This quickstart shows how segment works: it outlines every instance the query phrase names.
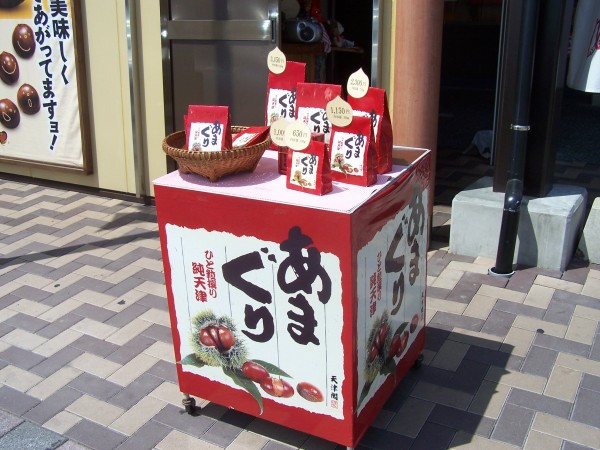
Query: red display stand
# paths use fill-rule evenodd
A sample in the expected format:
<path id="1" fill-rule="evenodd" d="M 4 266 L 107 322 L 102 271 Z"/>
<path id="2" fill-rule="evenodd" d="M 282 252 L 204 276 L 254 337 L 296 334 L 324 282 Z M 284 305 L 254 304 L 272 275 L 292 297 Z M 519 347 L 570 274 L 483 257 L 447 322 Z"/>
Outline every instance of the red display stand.
<path id="1" fill-rule="evenodd" d="M 216 184 L 195 175 L 173 172 L 155 180 L 155 196 L 179 385 L 182 392 L 350 447 L 356 445 L 406 372 L 417 361 L 424 347 L 425 334 L 424 317 L 425 305 L 430 151 L 417 149 L 395 150 L 393 172 L 379 177 L 375 186 L 363 187 L 334 183 L 333 192 L 322 197 L 285 189 L 285 176 L 278 174 L 276 152 L 266 151 L 254 173 L 224 177 Z"/>

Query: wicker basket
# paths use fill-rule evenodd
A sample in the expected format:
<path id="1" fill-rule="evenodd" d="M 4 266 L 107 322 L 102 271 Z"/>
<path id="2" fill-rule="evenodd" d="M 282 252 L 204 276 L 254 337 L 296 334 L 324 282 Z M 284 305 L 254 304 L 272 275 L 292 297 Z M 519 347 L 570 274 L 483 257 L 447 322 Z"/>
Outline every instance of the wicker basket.
<path id="1" fill-rule="evenodd" d="M 264 141 L 251 146 L 238 148 L 231 150 L 205 152 L 201 151 L 189 151 L 184 148 L 186 144 L 185 131 L 178 131 L 165 137 L 162 146 L 165 153 L 177 161 L 179 169 L 182 173 L 194 173 L 203 176 L 213 182 L 224 176 L 237 173 L 254 171 L 265 150 L 269 147 L 271 141 L 269 137 Z M 232 126 L 232 134 L 239 133 L 248 127 Z"/>

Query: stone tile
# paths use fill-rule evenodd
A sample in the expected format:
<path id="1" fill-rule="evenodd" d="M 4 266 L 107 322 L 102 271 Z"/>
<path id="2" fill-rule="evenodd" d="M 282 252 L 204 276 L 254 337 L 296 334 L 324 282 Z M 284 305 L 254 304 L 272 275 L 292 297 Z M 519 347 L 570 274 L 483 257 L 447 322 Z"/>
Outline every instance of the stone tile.
<path id="1" fill-rule="evenodd" d="M 482 332 L 503 337 L 506 336 L 511 327 L 515 321 L 516 315 L 512 313 L 505 312 L 494 309 L 490 313 L 487 319 L 481 329 Z"/>
<path id="2" fill-rule="evenodd" d="M 585 373 L 584 372 L 581 383 L 581 388 L 586 389 L 594 390 L 595 391 L 600 392 L 600 376 L 596 376 Z"/>
<path id="3" fill-rule="evenodd" d="M 34 352 L 42 356 L 48 357 L 58 352 L 76 340 L 82 335 L 78 332 L 72 329 L 66 329 L 56 336 L 48 340 L 34 349 Z"/>
<path id="4" fill-rule="evenodd" d="M 429 416 L 435 405 L 434 403 L 413 397 L 408 397 L 404 402 L 388 425 L 387 429 L 392 432 L 413 438 L 416 438 Z"/>
<path id="5" fill-rule="evenodd" d="M 484 321 L 480 319 L 472 318 L 455 314 L 448 313 L 437 311 L 435 315 L 430 322 L 430 326 L 436 327 L 438 324 L 442 326 L 457 327 L 465 329 L 475 331 L 481 331 Z"/>
<path id="6" fill-rule="evenodd" d="M 586 318 L 574 315 L 571 320 L 566 333 L 565 338 L 569 340 L 591 345 L 593 342 L 598 324 L 598 320 Z"/>
<path id="7" fill-rule="evenodd" d="M 114 327 L 121 328 L 148 311 L 150 308 L 147 307 L 138 303 L 136 303 L 119 312 L 104 322 Z"/>
<path id="8" fill-rule="evenodd" d="M 491 366 L 486 375 L 485 379 L 491 382 L 503 384 L 507 385 L 511 387 L 516 387 L 533 392 L 542 393 L 546 384 L 547 380 L 542 377 L 514 371 L 509 371 L 500 367 Z"/>
<path id="9" fill-rule="evenodd" d="M 143 397 L 137 404 L 126 410 L 123 414 L 110 424 L 110 428 L 126 435 L 131 435 L 136 432 L 159 412 L 166 404 L 160 400 L 152 397 Z"/>
<path id="10" fill-rule="evenodd" d="M 517 316 L 514 321 L 513 324 L 514 327 L 521 328 L 527 330 L 536 332 L 539 330 L 543 330 L 543 333 L 549 335 L 561 338 L 564 338 L 566 331 L 567 327 L 563 325 L 549 322 L 544 320 L 540 320 L 528 317 L 522 316 Z"/>
<path id="11" fill-rule="evenodd" d="M 373 428 L 369 428 L 358 445 L 357 449 L 365 449 L 392 450 L 408 450 L 414 441 L 407 437 L 385 430 L 378 430 Z"/>
<path id="12" fill-rule="evenodd" d="M 466 307 L 466 305 L 462 303 L 446 300 L 440 299 L 433 297 L 429 296 L 427 299 L 427 306 L 429 309 L 433 309 L 437 311 L 441 311 L 458 315 L 462 314 Z"/>
<path id="13" fill-rule="evenodd" d="M 252 450 L 263 449 L 269 439 L 263 436 L 244 430 L 239 434 L 236 438 L 227 448 L 227 450 Z"/>
<path id="14" fill-rule="evenodd" d="M 476 394 L 480 387 L 486 375 L 490 365 L 475 361 L 464 359 L 453 375 L 447 386 L 453 389 L 471 394 Z"/>
<path id="15" fill-rule="evenodd" d="M 421 381 L 415 387 L 412 392 L 412 395 L 423 400 L 432 402 L 452 407 L 459 409 L 466 410 L 473 398 L 473 395 L 445 387 Z"/>
<path id="16" fill-rule="evenodd" d="M 583 445 L 579 445 L 568 441 L 564 441 L 563 443 L 562 450 L 589 450 L 589 447 Z"/>
<path id="17" fill-rule="evenodd" d="M 584 285 L 582 291 L 581 289 L 581 294 L 598 299 L 600 298 L 600 279 L 594 278 L 588 278 Z"/>
<path id="18" fill-rule="evenodd" d="M 479 294 L 475 294 L 465 310 L 463 314 L 470 317 L 486 320 L 493 309 L 498 299 L 491 297 L 486 296 Z"/>
<path id="19" fill-rule="evenodd" d="M 573 403 L 575 400 L 581 379 L 582 373 L 562 366 L 556 365 L 553 369 L 545 389 L 544 390 L 544 395 L 564 400 L 568 402 Z"/>
<path id="20" fill-rule="evenodd" d="M 478 294 L 507 301 L 519 303 L 523 303 L 526 296 L 524 292 L 515 291 L 501 287 L 491 286 L 487 284 L 483 284 L 478 291 Z"/>
<path id="21" fill-rule="evenodd" d="M 47 339 L 26 331 L 18 329 L 14 329 L 0 338 L 1 341 L 14 346 L 20 348 L 24 350 L 32 350 L 47 341 Z"/>
<path id="22" fill-rule="evenodd" d="M 26 314 L 18 313 L 5 321 L 6 325 L 21 329 L 33 333 L 35 333 L 49 324 L 49 322 L 40 319 Z"/>
<path id="23" fill-rule="evenodd" d="M 587 359 L 575 355 L 571 355 L 567 353 L 559 353 L 556 361 L 556 365 L 558 365 L 573 369 L 574 370 L 587 373 L 595 376 L 600 377 L 600 362 Z"/>
<path id="24" fill-rule="evenodd" d="M 499 350 L 502 344 L 502 338 L 497 336 L 475 331 L 462 329 L 455 327 L 448 337 L 448 339 L 454 341 L 485 348 L 492 350 Z"/>
<path id="25" fill-rule="evenodd" d="M 68 437 L 94 450 L 112 450 L 118 447 L 126 438 L 126 436 L 97 424 L 84 419 L 80 421 L 67 431 L 65 433 Z"/>
<path id="26" fill-rule="evenodd" d="M 153 339 L 161 341 L 172 345 L 173 341 L 172 340 L 172 336 L 170 327 L 157 324 L 153 324 L 143 331 L 142 334 Z"/>
<path id="27" fill-rule="evenodd" d="M 507 399 L 507 403 L 513 404 L 525 408 L 532 409 L 536 411 L 554 415 L 559 417 L 568 418 L 571 412 L 572 404 L 571 402 L 565 401 L 539 394 L 517 388 L 513 388 Z"/>
<path id="28" fill-rule="evenodd" d="M 71 347 L 67 347 L 57 352 L 40 363 L 32 367 L 30 371 L 44 377 L 46 377 L 50 375 L 66 365 L 78 357 L 83 353 L 82 351 Z"/>
<path id="29" fill-rule="evenodd" d="M 592 426 L 600 430 L 600 416 L 598 413 L 598 407 L 600 400 L 600 392 L 586 389 L 580 389 L 576 398 L 571 419 L 578 422 Z"/>
<path id="30" fill-rule="evenodd" d="M 532 429 L 542 433 L 548 434 L 559 438 L 592 448 L 596 448 L 600 440 L 600 431 L 599 429 L 565 419 L 542 413 L 537 413 L 532 425 Z"/>
<path id="31" fill-rule="evenodd" d="M 84 353 L 69 363 L 74 367 L 101 378 L 106 378 L 119 369 L 121 365 L 88 353 Z"/>
<path id="32" fill-rule="evenodd" d="M 58 370 L 48 377 L 44 378 L 37 384 L 27 391 L 28 394 L 41 400 L 44 400 L 51 396 L 79 375 L 82 372 L 69 366 L 66 366 Z"/>
<path id="33" fill-rule="evenodd" d="M 23 419 L 12 414 L 0 410 L 0 436 L 5 434 L 23 422 Z"/>
<path id="34" fill-rule="evenodd" d="M 480 435 L 489 438 L 496 422 L 495 420 L 470 412 L 459 410 L 441 405 L 436 405 L 428 420 L 430 422 L 446 426 L 456 431 L 460 430 L 472 434 Z"/>
<path id="35" fill-rule="evenodd" d="M 73 310 L 72 313 L 83 317 L 95 321 L 103 323 L 115 315 L 115 312 L 92 304 L 87 303 L 83 303 L 78 307 Z M 81 299 L 78 300 L 81 301 Z"/>
<path id="36" fill-rule="evenodd" d="M 144 374 L 109 398 L 110 403 L 114 404 L 124 409 L 128 409 L 139 402 L 140 400 L 154 392 L 161 384 L 165 383 L 163 379 L 157 377 L 149 374 Z M 176 396 L 169 401 L 167 399 L 154 395 L 154 397 L 167 403 L 171 403 L 177 406 L 181 406 L 182 395 L 179 391 Z"/>
<path id="37" fill-rule="evenodd" d="M 84 419 L 74 414 L 67 411 L 60 411 L 55 415 L 49 418 L 43 425 L 44 427 L 49 429 L 57 433 L 63 434 L 74 426 L 78 423 Z M 61 450 L 70 448 L 72 447 L 64 447 L 64 445 L 60 447 Z M 80 449 L 86 450 L 84 447 L 78 446 L 77 449 L 82 448 Z"/>
<path id="38" fill-rule="evenodd" d="M 139 354 L 110 375 L 106 380 L 113 382 L 122 386 L 126 386 L 141 375 L 148 370 L 159 361 L 157 358 L 144 354 Z"/>
<path id="39" fill-rule="evenodd" d="M 526 297 L 523 303 L 525 305 L 545 309 L 547 308 L 554 294 L 555 289 L 544 286 L 537 285 L 533 285 L 527 293 Z"/>
<path id="40" fill-rule="evenodd" d="M 84 372 L 70 382 L 69 383 L 69 387 L 81 393 L 86 394 L 102 401 L 106 401 L 121 391 L 122 387 L 116 384 L 88 373 Z"/>
<path id="41" fill-rule="evenodd" d="M 472 345 L 469 349 L 465 356 L 465 359 L 479 362 L 488 365 L 492 365 L 500 367 L 506 367 L 509 363 L 511 356 L 505 352 L 501 351 L 497 351 L 482 347 Z"/>
<path id="42" fill-rule="evenodd" d="M 39 404 L 39 400 L 32 397 L 7 386 L 2 385 L 0 388 L 0 407 L 6 411 L 20 416 L 38 404 Z"/>
<path id="43" fill-rule="evenodd" d="M 168 427 L 155 421 L 150 420 L 144 424 L 144 425 L 117 448 L 117 450 L 137 450 L 154 449 L 158 443 L 162 441 L 172 430 Z"/>
<path id="44" fill-rule="evenodd" d="M 117 350 L 108 355 L 107 359 L 116 363 L 124 365 L 141 353 L 151 354 L 146 351 L 157 344 L 157 341 L 141 335 L 138 335 L 121 346 L 117 346 Z M 171 360 L 174 360 L 174 356 Z"/>
<path id="45" fill-rule="evenodd" d="M 106 357 L 120 348 L 119 346 L 105 341 L 89 335 L 83 334 L 76 340 L 70 344 L 73 347 L 81 350 L 104 358 Z"/>
<path id="46" fill-rule="evenodd" d="M 39 376 L 14 366 L 8 365 L 0 370 L 0 383 L 22 392 L 26 392 L 42 380 Z"/>
<path id="47" fill-rule="evenodd" d="M 524 361 L 522 368 L 522 372 L 540 376 L 547 378 L 549 377 L 556 359 L 558 352 L 545 348 L 533 345 Z"/>
<path id="48" fill-rule="evenodd" d="M 527 450 L 561 450 L 562 444 L 562 440 L 559 438 L 535 431 L 530 431 L 526 441 L 524 449 Z"/>
<path id="49" fill-rule="evenodd" d="M 447 449 L 455 434 L 455 430 L 445 426 L 433 423 L 426 423 L 418 437 L 414 441 L 411 447 L 411 450 L 433 450 L 438 449 L 443 450 Z"/>
<path id="50" fill-rule="evenodd" d="M 576 355 L 587 357 L 590 351 L 590 346 L 577 342 L 566 339 L 548 335 L 547 334 L 537 333 L 533 342 L 535 346 L 546 348 L 559 352 L 570 353 Z"/>
<path id="51" fill-rule="evenodd" d="M 81 393 L 67 386 L 58 390 L 25 413 L 23 417 L 36 423 L 40 424 L 44 424 L 62 411 L 81 396 Z M 67 430 L 58 430 L 50 428 L 61 433 Z"/>
<path id="52" fill-rule="evenodd" d="M 167 405 L 152 419 L 155 421 L 179 431 L 183 432 L 195 437 L 201 437 L 216 421 L 203 415 L 194 417 L 186 413 L 184 409 L 176 407 L 172 405 Z"/>
<path id="53" fill-rule="evenodd" d="M 168 311 L 168 304 L 167 299 L 163 296 L 159 296 L 148 294 L 139 299 L 137 303 L 146 307 L 151 308 Z"/>
<path id="54" fill-rule="evenodd" d="M 512 445 L 506 444 L 500 441 L 487 439 L 480 436 L 474 436 L 464 432 L 460 431 L 455 434 L 454 440 L 453 438 L 450 448 L 459 448 L 462 450 L 478 450 L 482 449 L 491 450 L 513 450 L 516 448 Z"/>
<path id="55" fill-rule="evenodd" d="M 205 441 L 175 430 L 173 430 L 160 442 L 155 446 L 156 450 L 188 449 L 216 450 L 220 450 L 222 447 L 210 444 Z"/>
<path id="56" fill-rule="evenodd" d="M 516 327 L 509 330 L 504 340 L 501 350 L 517 356 L 524 357 L 528 354 L 535 337 L 536 337 L 536 332 L 521 329 Z"/>
<path id="57" fill-rule="evenodd" d="M 547 276 L 543 275 L 539 275 L 536 277 L 535 284 L 536 284 L 552 288 L 558 290 L 570 292 L 578 294 L 581 293 L 583 286 L 580 284 Z"/>
<path id="58" fill-rule="evenodd" d="M 469 345 L 463 344 L 455 341 L 447 340 L 438 351 L 429 366 L 451 371 L 456 371 L 470 347 Z"/>
<path id="59" fill-rule="evenodd" d="M 236 438 L 243 429 L 242 427 L 222 421 L 218 421 L 203 435 L 203 439 L 211 443 L 216 445 L 220 448 L 227 448 Z M 246 425 L 253 419 L 250 419 Z"/>
<path id="60" fill-rule="evenodd" d="M 38 335 L 50 339 L 54 338 L 58 335 L 71 327 L 83 318 L 74 314 L 69 313 L 53 321 L 48 325 L 36 333 Z"/>
<path id="61" fill-rule="evenodd" d="M 116 406 L 84 394 L 72 403 L 66 408 L 68 411 L 78 415 L 88 420 L 104 426 L 108 426 L 125 412 L 125 410 Z"/>
<path id="62" fill-rule="evenodd" d="M 502 311 L 513 314 L 518 315 L 522 315 L 538 319 L 542 319 L 545 313 L 545 309 L 541 308 L 508 301 L 500 299 L 495 303 L 494 310 Z"/>
<path id="63" fill-rule="evenodd" d="M 535 278 L 538 275 L 526 270 L 518 270 L 509 278 L 505 288 L 515 291 L 522 292 L 527 294 L 534 287 L 533 285 Z"/>
<path id="64" fill-rule="evenodd" d="M 501 441 L 520 447 L 523 447 L 531 423 L 534 417 L 534 411 L 513 404 L 507 403 L 504 408 L 491 435 L 492 438 Z"/>
<path id="65" fill-rule="evenodd" d="M 21 349 L 17 347 L 10 346 L 5 350 L 0 352 L 0 360 L 4 361 L 9 364 L 18 367 L 22 369 L 27 370 L 43 361 L 45 358 L 30 351 Z"/>
<path id="66" fill-rule="evenodd" d="M 498 418 L 500 414 L 511 389 L 511 387 L 504 384 L 500 384 L 484 380 L 472 401 L 468 409 L 469 412 L 494 419 Z"/>
<path id="67" fill-rule="evenodd" d="M 38 448 L 51 449 L 56 448 L 68 440 L 56 433 L 26 421 L 22 423 L 5 435 L 0 438 L 0 449 L 7 450 L 19 448 L 24 449 Z"/>
<path id="68" fill-rule="evenodd" d="M 142 320 L 138 318 L 133 320 L 128 324 L 118 329 L 106 339 L 106 341 L 116 345 L 122 346 L 132 339 L 136 337 L 141 333 L 145 332 L 149 328 L 153 326 L 153 325 L 146 321 Z"/>

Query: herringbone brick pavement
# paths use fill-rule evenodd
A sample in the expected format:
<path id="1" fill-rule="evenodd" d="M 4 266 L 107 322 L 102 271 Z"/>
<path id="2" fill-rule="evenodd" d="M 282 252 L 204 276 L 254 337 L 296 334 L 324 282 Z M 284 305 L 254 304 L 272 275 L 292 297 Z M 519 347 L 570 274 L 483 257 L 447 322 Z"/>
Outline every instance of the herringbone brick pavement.
<path id="1" fill-rule="evenodd" d="M 0 179 L 0 436 L 0 449 L 183 449 L 275 450 L 284 449 L 339 449 L 337 445 L 199 399 L 201 415 L 194 417 L 184 412 L 176 378 L 161 257 L 154 206 L 20 181 Z M 564 273 L 522 267 L 510 280 L 487 276 L 492 261 L 449 254 L 445 242 L 434 242 L 428 255 L 427 338 L 423 367 L 410 372 L 386 404 L 357 449 L 513 448 L 570 450 L 600 447 L 600 268 L 575 259 Z M 452 216 L 444 204 L 435 208 L 434 227 L 444 228 Z"/>

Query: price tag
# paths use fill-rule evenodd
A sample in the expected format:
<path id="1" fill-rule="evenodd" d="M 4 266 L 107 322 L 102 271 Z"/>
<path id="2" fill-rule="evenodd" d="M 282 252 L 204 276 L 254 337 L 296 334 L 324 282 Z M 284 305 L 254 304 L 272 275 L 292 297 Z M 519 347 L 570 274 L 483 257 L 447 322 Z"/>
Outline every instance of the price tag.
<path id="1" fill-rule="evenodd" d="M 368 90 L 369 86 L 369 79 L 362 69 L 360 69 L 350 75 L 347 84 L 347 90 L 348 94 L 355 98 L 361 98 L 365 96 Z"/>
<path id="2" fill-rule="evenodd" d="M 286 146 L 285 139 L 285 132 L 287 128 L 290 124 L 286 119 L 280 118 L 271 124 L 270 129 L 270 136 L 273 143 L 281 147 Z"/>
<path id="3" fill-rule="evenodd" d="M 339 127 L 344 127 L 350 124 L 352 120 L 353 113 L 351 105 L 345 101 L 338 95 L 336 98 L 329 102 L 326 107 L 326 111 L 328 119 L 330 123 Z"/>
<path id="4" fill-rule="evenodd" d="M 308 126 L 301 121 L 297 120 L 288 125 L 285 131 L 285 137 L 284 141 L 286 146 L 294 150 L 299 151 L 303 150 L 307 148 L 310 142 L 311 136 L 311 132 Z"/>
<path id="5" fill-rule="evenodd" d="M 285 70 L 286 64 L 286 58 L 283 52 L 277 47 L 269 53 L 268 56 L 268 69 L 275 74 L 281 74 Z"/>

